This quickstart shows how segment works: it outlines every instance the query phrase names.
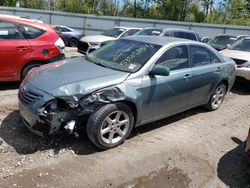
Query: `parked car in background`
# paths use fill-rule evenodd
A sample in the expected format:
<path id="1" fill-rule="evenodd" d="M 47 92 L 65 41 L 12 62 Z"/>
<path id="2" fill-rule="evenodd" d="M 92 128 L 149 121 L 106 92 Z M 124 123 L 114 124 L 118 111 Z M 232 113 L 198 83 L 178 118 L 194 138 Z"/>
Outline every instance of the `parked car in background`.
<path id="1" fill-rule="evenodd" d="M 65 46 L 63 41 L 52 28 L 50 25 L 42 23 L 36 22 L 26 19 L 13 17 L 9 17 L 0 15 L 0 68 L 0 81 L 15 81 L 22 80 L 28 73 L 32 69 L 41 65 L 64 58 L 64 50 Z"/>
<path id="2" fill-rule="evenodd" d="M 217 50 L 220 51 L 227 48 L 228 47 L 234 43 L 239 39 L 236 38 L 238 37 L 234 35 L 220 34 L 222 35 L 218 35 L 209 41 L 208 42 L 209 46 L 210 45 Z"/>
<path id="3" fill-rule="evenodd" d="M 201 42 L 206 43 L 207 43 L 213 38 L 209 37 L 202 37 L 201 40 Z"/>
<path id="4" fill-rule="evenodd" d="M 162 33 L 164 29 L 152 27 L 148 27 L 150 28 L 145 28 L 135 34 L 137 35 L 141 35 L 156 36 L 160 36 Z"/>
<path id="5" fill-rule="evenodd" d="M 164 29 L 156 28 L 144 28 L 144 29 L 140 31 L 135 35 L 148 35 L 165 36 L 174 37 L 187 39 L 196 41 L 200 41 L 200 38 L 198 34 L 197 33 L 190 30 L 181 29 L 171 28 Z"/>
<path id="6" fill-rule="evenodd" d="M 66 46 L 77 47 L 78 45 L 79 40 L 83 37 L 84 37 L 84 34 L 83 33 L 71 28 L 66 26 L 56 25 L 54 28 L 58 34 L 63 36 L 62 37 L 64 41 Z"/>
<path id="7" fill-rule="evenodd" d="M 246 157 L 249 163 L 250 163 L 250 128 L 249 130 L 246 142 L 245 151 Z"/>
<path id="8" fill-rule="evenodd" d="M 161 35 L 161 36 L 165 36 L 174 37 L 187 39 L 196 41 L 200 41 L 201 39 L 198 33 L 194 32 L 194 31 L 182 29 L 172 28 L 166 28 L 168 29 L 164 29 Z"/>
<path id="9" fill-rule="evenodd" d="M 246 80 L 250 80 L 250 37 L 246 38 L 244 38 L 241 40 L 235 43 L 227 49 L 221 51 L 222 54 L 232 59 L 236 62 L 237 66 L 237 70 L 236 73 L 238 77 L 242 77 L 246 79 Z"/>
<path id="10" fill-rule="evenodd" d="M 224 57 L 213 48 L 205 44 L 187 40 L 167 37 L 149 36 L 140 36 L 136 35 L 111 42 L 82 58 L 75 58 L 40 67 L 32 71 L 21 84 L 19 91 L 19 105 L 20 113 L 24 123 L 30 131 L 40 135 L 47 135 L 55 133 L 61 130 L 66 130 L 70 133 L 81 130 L 85 125 L 89 139 L 98 147 L 105 149 L 114 147 L 122 143 L 129 135 L 132 128 L 170 116 L 200 105 L 204 105 L 210 110 L 217 110 L 222 103 L 226 94 L 231 88 L 235 79 L 234 63 L 231 59 Z"/>
<path id="11" fill-rule="evenodd" d="M 88 36 L 81 38 L 78 44 L 78 52 L 85 54 L 87 54 L 99 48 L 99 47 L 107 42 L 119 39 L 120 38 L 133 35 L 142 29 L 140 28 L 122 27 L 116 27 L 109 30 L 103 32 L 102 34 L 93 36 Z"/>

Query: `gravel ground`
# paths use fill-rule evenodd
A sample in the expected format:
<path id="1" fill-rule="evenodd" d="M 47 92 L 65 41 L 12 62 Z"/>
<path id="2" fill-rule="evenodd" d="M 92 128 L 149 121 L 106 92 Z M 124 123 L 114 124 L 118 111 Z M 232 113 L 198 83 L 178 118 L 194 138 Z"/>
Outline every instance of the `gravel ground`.
<path id="1" fill-rule="evenodd" d="M 250 82 L 237 81 L 233 90 L 229 93 L 220 109 L 213 112 L 209 112 L 200 107 L 185 112 L 172 117 L 137 128 L 133 131 L 131 137 L 120 146 L 106 151 L 101 151 L 92 145 L 85 134 L 78 138 L 67 136 L 59 136 L 48 139 L 38 137 L 30 133 L 23 127 L 18 115 L 17 96 L 18 83 L 0 83 L 0 187 L 127 187 L 227 187 L 250 187 L 250 168 L 244 159 L 243 152 L 244 143 L 250 123 Z M 75 49 L 66 49 L 67 56 L 79 56 Z"/>

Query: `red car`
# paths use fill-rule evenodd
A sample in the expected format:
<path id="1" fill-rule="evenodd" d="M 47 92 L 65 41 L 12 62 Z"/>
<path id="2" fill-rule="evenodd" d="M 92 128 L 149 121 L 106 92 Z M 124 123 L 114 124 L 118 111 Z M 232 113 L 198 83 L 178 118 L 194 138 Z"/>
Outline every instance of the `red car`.
<path id="1" fill-rule="evenodd" d="M 25 77 L 32 68 L 64 58 L 64 50 L 65 46 L 63 41 L 57 34 L 53 29 L 51 25 L 46 24 L 26 19 L 10 16 L 0 15 L 0 82 L 9 81 L 19 81 L 25 78 Z"/>

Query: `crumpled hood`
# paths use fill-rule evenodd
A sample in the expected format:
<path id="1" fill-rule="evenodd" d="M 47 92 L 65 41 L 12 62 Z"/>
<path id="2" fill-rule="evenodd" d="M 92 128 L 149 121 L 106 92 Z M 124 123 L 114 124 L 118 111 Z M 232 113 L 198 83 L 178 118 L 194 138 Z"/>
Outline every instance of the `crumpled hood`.
<path id="1" fill-rule="evenodd" d="M 226 50 L 221 51 L 221 53 L 225 56 L 230 57 L 228 58 L 239 59 L 249 61 L 250 61 L 250 52 L 241 51 L 233 50 L 226 49 Z"/>
<path id="2" fill-rule="evenodd" d="M 81 41 L 84 42 L 104 42 L 112 40 L 116 40 L 116 38 L 111 37 L 103 35 L 96 35 L 94 36 L 88 36 L 81 38 Z"/>
<path id="3" fill-rule="evenodd" d="M 63 96 L 81 95 L 85 95 L 90 93 L 96 90 L 103 88 L 123 82 L 127 77 L 129 73 L 118 71 L 100 66 L 89 62 L 82 58 L 71 58 L 73 59 L 61 61 L 41 66 L 33 70 L 25 79 L 23 84 L 27 82 L 37 88 L 56 97 Z"/>

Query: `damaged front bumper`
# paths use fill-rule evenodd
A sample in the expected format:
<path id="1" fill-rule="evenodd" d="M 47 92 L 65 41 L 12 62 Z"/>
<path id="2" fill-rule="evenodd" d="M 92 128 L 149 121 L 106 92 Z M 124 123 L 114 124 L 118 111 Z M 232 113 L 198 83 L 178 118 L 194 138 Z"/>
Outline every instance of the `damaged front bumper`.
<path id="1" fill-rule="evenodd" d="M 75 122 L 76 122 L 73 117 L 73 115 L 68 112 L 62 112 L 50 114 L 35 113 L 30 110 L 26 106 L 21 103 L 23 102 L 19 102 L 19 106 L 20 116 L 24 125 L 28 128 L 28 130 L 37 135 L 41 136 L 45 136 L 53 134 L 62 129 L 60 128 L 66 127 L 65 130 L 68 129 L 71 133 L 75 127 Z M 72 122 L 74 123 L 72 127 Z M 70 124 L 71 126 L 68 125 Z"/>
<path id="2" fill-rule="evenodd" d="M 66 131 L 69 133 L 75 133 L 84 126 L 89 115 L 97 110 L 101 106 L 107 103 L 118 101 L 125 99 L 125 95 L 120 89 L 115 87 L 111 87 L 104 89 L 99 90 L 90 94 L 84 95 L 85 96 L 80 95 L 77 97 L 73 95 L 71 96 L 65 96 L 55 97 L 49 94 L 38 89 L 29 83 L 21 84 L 18 95 L 19 101 L 19 109 L 21 118 L 25 126 L 32 132 L 40 136 L 45 136 L 53 134 L 58 132 L 59 130 Z"/>

